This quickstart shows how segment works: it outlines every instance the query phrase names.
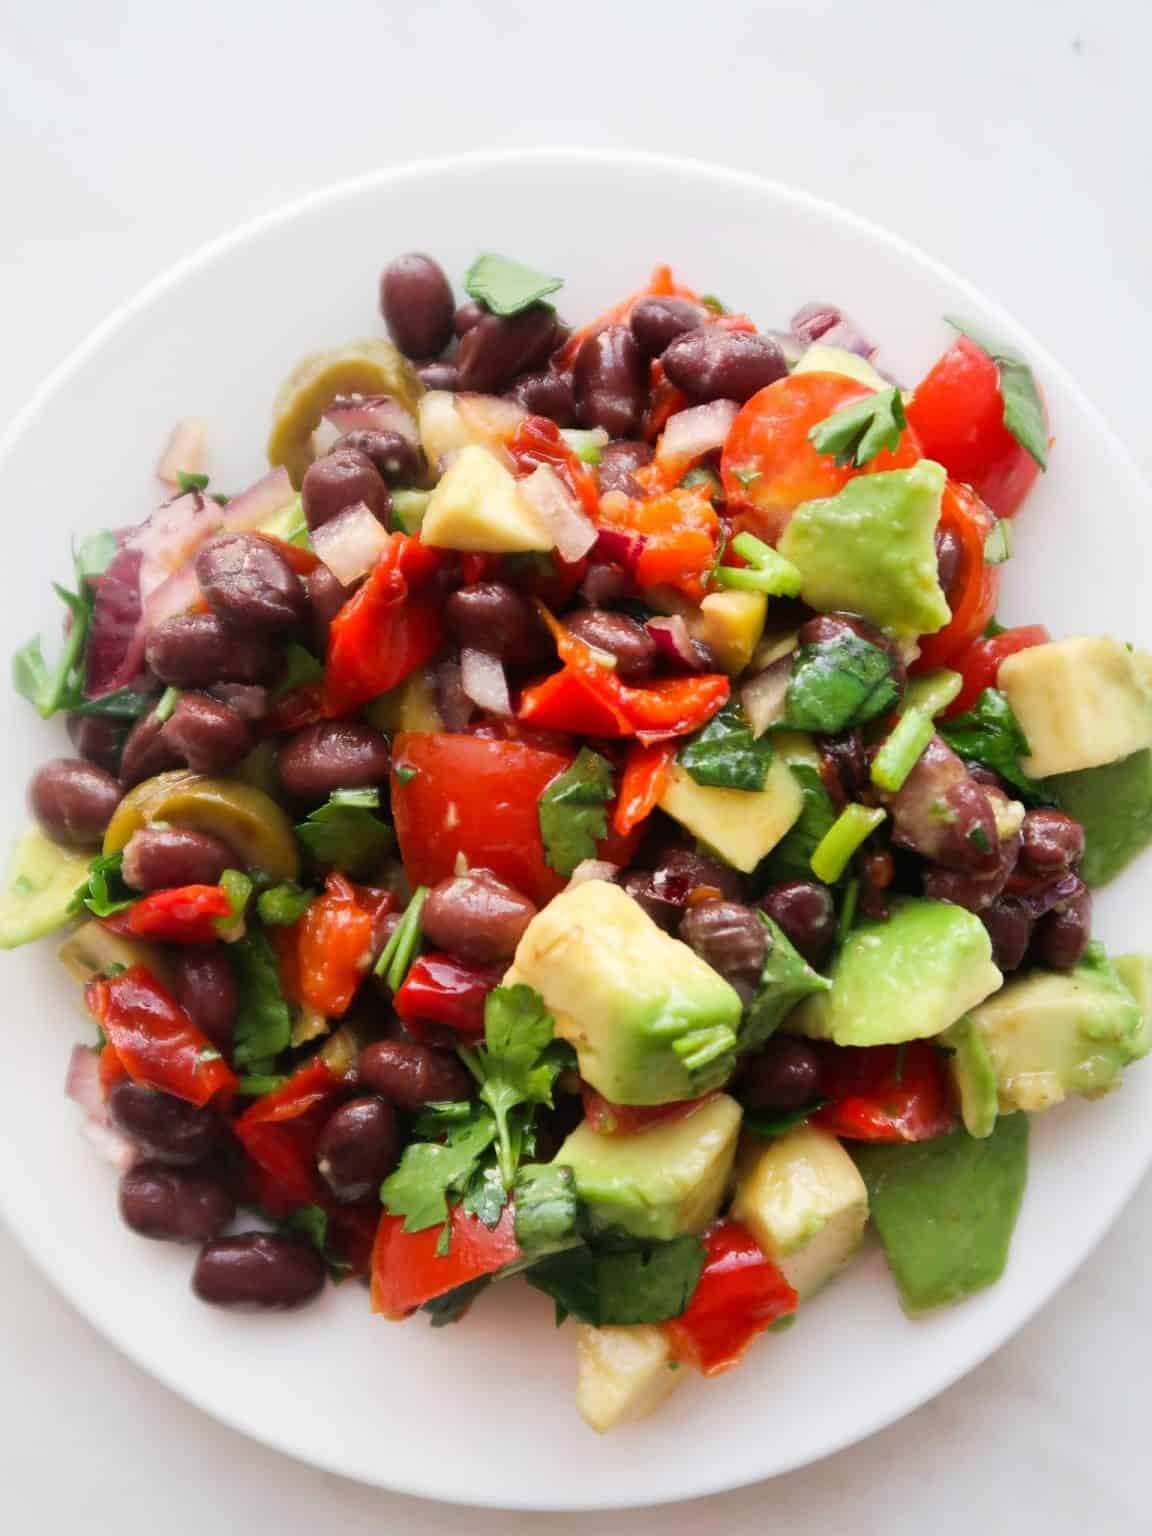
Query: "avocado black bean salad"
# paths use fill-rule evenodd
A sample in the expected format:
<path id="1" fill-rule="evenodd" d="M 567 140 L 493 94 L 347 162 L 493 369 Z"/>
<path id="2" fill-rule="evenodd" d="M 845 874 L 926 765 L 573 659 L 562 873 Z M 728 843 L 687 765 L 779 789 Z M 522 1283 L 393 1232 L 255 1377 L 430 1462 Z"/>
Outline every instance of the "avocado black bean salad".
<path id="1" fill-rule="evenodd" d="M 457 297 L 434 259 L 409 253 L 384 269 L 379 300 L 387 333 L 304 358 L 274 401 L 266 475 L 237 495 L 209 482 L 202 423 L 181 421 L 157 466 L 165 500 L 136 526 L 89 535 L 76 549 L 60 644 L 28 643 L 14 659 L 14 686 L 46 718 L 64 716 L 73 751 L 38 768 L 0 908 L 0 943 L 9 948 L 64 929 L 60 959 L 82 985 L 97 1037 L 74 1047 L 66 1081 L 93 1146 L 120 1172 L 120 1217 L 143 1238 L 194 1245 L 193 1291 L 222 1308 L 298 1308 L 346 1276 L 363 1278 L 382 1318 L 458 1322 L 492 1283 L 520 1273 L 575 1324 L 579 1412 L 598 1432 L 652 1411 L 687 1375 L 728 1370 L 760 1334 L 782 1328 L 852 1258 L 871 1219 L 909 1315 L 961 1299 L 1002 1274 L 1026 1178 L 1029 1116 L 1109 1089 L 1150 1047 L 1150 957 L 1108 955 L 1091 934 L 1092 894 L 1152 839 L 1152 656 L 1103 635 L 1054 638 L 1038 623 L 1005 628 L 994 617 L 1015 515 L 1049 457 L 1045 407 L 1026 360 L 967 324 L 911 392 L 878 371 L 872 342 L 833 304 L 809 304 L 773 332 L 656 269 L 646 287 L 577 331 L 555 309 L 559 279 L 491 253 L 476 259 Z"/>

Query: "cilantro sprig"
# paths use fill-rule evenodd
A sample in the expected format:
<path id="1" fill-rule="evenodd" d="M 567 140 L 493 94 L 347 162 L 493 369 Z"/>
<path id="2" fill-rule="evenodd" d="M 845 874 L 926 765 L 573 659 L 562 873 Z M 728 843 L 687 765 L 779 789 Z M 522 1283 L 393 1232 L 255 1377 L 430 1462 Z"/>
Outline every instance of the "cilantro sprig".
<path id="1" fill-rule="evenodd" d="M 392 828 L 375 814 L 380 806 L 380 793 L 375 787 L 335 791 L 326 803 L 310 813 L 304 822 L 295 826 L 296 835 L 319 863 L 332 865 L 354 877 L 371 872 L 393 846 Z"/>
<path id="2" fill-rule="evenodd" d="M 892 387 L 842 407 L 810 429 L 808 436 L 818 452 L 832 455 L 836 465 L 862 467 L 884 450 L 893 451 L 899 446 L 901 434 L 908 424 L 900 390 Z"/>
<path id="3" fill-rule="evenodd" d="M 461 1049 L 459 1053 L 480 1085 L 479 1097 L 491 1110 L 495 1120 L 499 1171 L 506 1190 L 511 1188 L 520 1158 L 525 1117 L 513 1115 L 520 1108 L 534 1112 L 535 1105 L 552 1105 L 552 1089 L 561 1064 L 559 1054 L 550 1050 L 554 1039 L 554 1024 L 539 994 L 529 986 L 521 984 L 495 989 L 486 1000 L 484 1045 Z"/>
<path id="4" fill-rule="evenodd" d="M 530 1285 L 550 1296 L 555 1303 L 558 1324 L 569 1315 L 597 1327 L 666 1321 L 682 1315 L 693 1296 L 705 1263 L 705 1249 L 698 1238 L 689 1236 L 666 1242 L 648 1243 L 631 1242 L 610 1248 L 586 1246 L 545 1257 L 525 1273 Z"/>
<path id="5" fill-rule="evenodd" d="M 108 917 L 131 906 L 140 894 L 129 889 L 122 877 L 123 851 L 106 857 L 99 854 L 90 862 L 87 881 L 74 895 L 70 909 L 72 915 L 80 915 L 85 909 L 97 918 Z"/>
<path id="6" fill-rule="evenodd" d="M 45 659 L 41 637 L 34 637 L 16 652 L 12 662 L 12 682 L 17 691 L 34 705 L 42 717 L 47 719 L 62 709 L 72 709 L 84 703 L 85 647 L 95 605 L 95 594 L 91 579 L 102 574 L 116 552 L 116 537 L 107 531 L 89 536 L 72 554 L 77 586 L 75 592 L 53 582 L 53 589 L 69 611 L 70 621 L 62 648 L 55 665 L 50 666 Z"/>
<path id="7" fill-rule="evenodd" d="M 589 748 L 583 747 L 570 767 L 550 782 L 539 800 L 538 817 L 547 862 L 558 874 L 569 876 L 582 861 L 596 857 L 596 843 L 606 835 L 608 826 L 607 806 L 613 795 L 613 770 L 607 760 Z"/>

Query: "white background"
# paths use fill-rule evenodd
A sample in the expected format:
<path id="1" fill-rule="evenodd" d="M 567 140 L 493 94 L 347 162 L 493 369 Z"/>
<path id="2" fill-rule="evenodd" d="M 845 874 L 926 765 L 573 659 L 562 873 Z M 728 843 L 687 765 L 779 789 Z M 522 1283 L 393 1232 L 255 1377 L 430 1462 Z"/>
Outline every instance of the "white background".
<path id="1" fill-rule="evenodd" d="M 668 149 L 767 173 L 849 205 L 918 242 L 1007 305 L 1070 367 L 1152 475 L 1149 399 L 1152 130 L 1148 73 L 1152 12 L 1145 0 L 807 0 L 786 4 L 513 0 L 425 0 L 408 7 L 354 0 L 331 6 L 248 0 L 104 0 L 6 0 L 0 21 L 0 421 L 111 307 L 186 251 L 252 215 L 328 180 L 395 161 L 465 148 L 553 142 Z M 1148 1529 L 1146 1385 L 1152 1374 L 1146 1271 L 1152 1236 L 1152 1189 L 1146 1184 L 1110 1238 L 1044 1314 L 982 1369 L 910 1420 L 818 1467 L 704 1504 L 618 1516 L 543 1517 L 556 1533 L 825 1532 L 970 1536 L 971 1531 L 1128 1533 Z M 536 1533 L 543 1518 L 463 1511 L 382 1494 L 298 1466 L 223 1429 L 131 1367 L 58 1298 L 0 1231 L 0 1527 L 13 1536 L 51 1536 L 84 1523 L 125 1536 L 231 1530 L 277 1533 Z M 60 423 L 61 494 L 82 496 L 83 465 L 69 462 L 67 421 Z M 403 1417 L 403 1384 L 381 1381 L 381 1395 Z M 456 1423 L 446 1402 L 444 1456 L 468 1426 Z M 9 525 L 31 526 L 35 509 L 3 506 Z M 40 1020 L 6 1018 L 4 1029 L 37 1028 Z M 35 1168 L 6 1168 L 0 1176 L 35 1178 Z"/>

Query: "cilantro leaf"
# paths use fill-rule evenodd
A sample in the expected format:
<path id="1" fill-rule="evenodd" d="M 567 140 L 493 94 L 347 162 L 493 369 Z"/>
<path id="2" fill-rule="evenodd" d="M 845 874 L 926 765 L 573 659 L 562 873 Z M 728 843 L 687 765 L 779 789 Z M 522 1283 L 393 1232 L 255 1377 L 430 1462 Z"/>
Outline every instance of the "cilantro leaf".
<path id="1" fill-rule="evenodd" d="M 484 1275 L 463 1284 L 423 1304 L 420 1310 L 428 1314 L 431 1327 L 436 1328 L 459 1322 L 480 1293 L 486 1289 L 491 1282 L 492 1276 Z"/>
<path id="2" fill-rule="evenodd" d="M 183 471 L 177 471 L 177 485 L 181 494 L 206 491 L 210 482 L 209 474 Z"/>
<path id="3" fill-rule="evenodd" d="M 1028 363 L 1020 353 L 989 336 L 981 329 L 955 317 L 945 315 L 946 321 L 986 352 L 997 366 L 1003 407 L 1003 425 L 1044 471 L 1048 466 L 1048 436 L 1043 407 L 1033 373 Z"/>
<path id="4" fill-rule="evenodd" d="M 413 1142 L 406 1148 L 397 1169 L 381 1184 L 381 1200 L 389 1212 L 405 1218 L 404 1231 L 413 1232 L 446 1223 L 448 1219 L 448 1195 L 462 1193 L 476 1172 L 483 1155 L 496 1138 L 496 1121 L 486 1108 L 477 1107 L 469 1120 L 449 1130 L 446 1142 Z"/>
<path id="5" fill-rule="evenodd" d="M 608 826 L 607 805 L 613 795 L 613 772 L 608 760 L 584 746 L 570 767 L 549 783 L 540 798 L 538 815 L 547 863 L 562 876 L 569 876 L 582 861 L 595 858 L 597 841 L 606 835 Z"/>
<path id="6" fill-rule="evenodd" d="M 576 1235 L 581 1221 L 582 1207 L 575 1188 L 574 1174 L 570 1168 L 553 1164 L 521 1166 L 517 1174 L 514 1189 L 515 1231 L 517 1244 L 526 1255 L 539 1256 L 568 1245 Z"/>
<path id="7" fill-rule="evenodd" d="M 478 1169 L 470 1181 L 460 1204 L 465 1212 L 476 1217 L 491 1230 L 496 1227 L 507 1203 L 508 1195 L 497 1167 L 489 1165 Z"/>
<path id="8" fill-rule="evenodd" d="M 132 905 L 138 898 L 139 893 L 128 888 L 122 877 L 123 851 L 109 856 L 97 856 L 89 863 L 87 884 L 77 891 L 72 901 L 71 910 L 74 916 L 86 909 L 96 917 L 107 917 Z"/>
<path id="9" fill-rule="evenodd" d="M 558 1309 L 558 1321 L 568 1314 L 597 1327 L 666 1321 L 682 1315 L 691 1300 L 705 1263 L 705 1249 L 697 1237 L 685 1237 L 666 1242 L 630 1245 L 625 1251 L 602 1252 L 586 1246 L 545 1257 L 525 1273 L 529 1283 L 554 1299 Z"/>
<path id="10" fill-rule="evenodd" d="M 283 648 L 284 666 L 278 681 L 270 694 L 270 701 L 275 704 L 296 688 L 307 683 L 317 681 L 323 677 L 324 669 L 322 664 L 313 653 L 297 642 L 290 642 Z"/>
<path id="11" fill-rule="evenodd" d="M 800 817 L 759 868 L 758 876 L 773 884 L 796 879 L 811 879 L 810 861 L 812 854 L 836 820 L 836 811 L 818 769 L 808 763 L 789 763 L 791 773 L 800 785 L 803 801 Z"/>
<path id="12" fill-rule="evenodd" d="M 263 930 L 255 928 L 227 948 L 237 969 L 240 994 L 240 1004 L 234 1033 L 233 1062 L 238 1067 L 270 1062 L 289 1046 L 292 1032 L 291 1013 L 281 987 L 276 956 Z"/>
<path id="13" fill-rule="evenodd" d="M 554 1039 L 554 1024 L 539 994 L 526 984 L 498 987 L 487 996 L 485 1007 L 485 1044 L 459 1052 L 480 1084 L 479 1097 L 494 1113 L 497 1133 L 497 1158 L 505 1189 L 511 1188 L 522 1149 L 522 1126 L 512 1121 L 512 1113 L 521 1106 L 551 1105 L 553 1084 L 560 1069 L 560 1057 L 550 1050 Z"/>
<path id="14" fill-rule="evenodd" d="M 959 756 L 992 769 L 1011 785 L 1027 800 L 1038 803 L 1051 803 L 1052 798 L 1045 786 L 1029 777 L 1020 766 L 1020 758 L 1029 754 L 1028 742 L 1006 696 L 997 689 L 985 689 L 971 710 L 938 723 L 938 733 Z"/>
<path id="15" fill-rule="evenodd" d="M 320 1255 L 333 1278 L 338 1283 L 349 1274 L 353 1266 L 347 1259 L 337 1256 L 329 1246 L 329 1214 L 322 1206 L 313 1204 L 299 1208 L 278 1224 L 280 1231 L 304 1236 Z"/>
<path id="16" fill-rule="evenodd" d="M 740 1050 L 756 1050 L 767 1041 L 787 1015 L 807 996 L 830 989 L 831 983 L 809 966 L 777 924 L 761 911 L 759 915 L 767 930 L 769 941 L 757 989 L 746 1010 L 739 1040 Z"/>
<path id="17" fill-rule="evenodd" d="M 379 791 L 373 788 L 335 791 L 326 803 L 310 813 L 304 822 L 295 826 L 296 834 L 318 862 L 332 865 L 353 876 L 370 873 L 390 850 L 393 844 L 392 828 L 374 814 L 380 803 Z"/>
<path id="18" fill-rule="evenodd" d="M 473 263 L 465 275 L 464 287 L 469 296 L 483 304 L 493 313 L 500 316 L 511 316 L 532 306 L 563 285 L 563 279 L 551 276 L 495 253 L 483 253 Z"/>
<path id="19" fill-rule="evenodd" d="M 688 742 L 679 755 L 679 762 L 696 783 L 707 786 L 762 792 L 774 752 L 768 736 L 754 737 L 750 726 L 738 708 L 727 706 L 711 720 Z"/>
<path id="20" fill-rule="evenodd" d="M 835 464 L 862 467 L 883 450 L 893 451 L 899 446 L 901 434 L 908 424 L 900 391 L 893 386 L 845 406 L 811 428 L 807 436 L 819 453 L 832 454 Z"/>
<path id="21" fill-rule="evenodd" d="M 888 651 L 852 634 L 800 647 L 795 654 L 781 723 L 788 728 L 832 735 L 884 713 L 896 704 L 900 695 L 894 677 L 895 665 Z"/>

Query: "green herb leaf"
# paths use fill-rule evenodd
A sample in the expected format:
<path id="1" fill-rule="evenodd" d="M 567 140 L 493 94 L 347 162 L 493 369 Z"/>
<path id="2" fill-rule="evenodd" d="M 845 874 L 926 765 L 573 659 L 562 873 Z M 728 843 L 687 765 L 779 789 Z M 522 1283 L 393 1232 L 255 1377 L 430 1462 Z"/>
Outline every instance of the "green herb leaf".
<path id="1" fill-rule="evenodd" d="M 216 931 L 224 938 L 228 938 L 242 930 L 247 907 L 254 890 L 253 881 L 244 871 L 229 868 L 222 873 L 219 883 L 227 898 L 231 909 L 229 915 L 216 919 Z"/>
<path id="2" fill-rule="evenodd" d="M 498 987 L 487 996 L 485 1007 L 485 1044 L 459 1052 L 480 1084 L 479 1096 L 495 1115 L 500 1173 L 506 1189 L 512 1187 L 523 1141 L 510 1116 L 519 1106 L 551 1105 L 553 1084 L 560 1069 L 559 1057 L 550 1051 L 554 1038 L 554 1024 L 539 994 L 527 985 Z"/>
<path id="3" fill-rule="evenodd" d="M 769 942 L 756 992 L 746 1008 L 738 1045 L 743 1052 L 758 1049 L 767 1041 L 786 1017 L 805 997 L 830 989 L 831 983 L 808 964 L 776 923 L 761 911 L 759 915 L 768 932 Z"/>
<path id="4" fill-rule="evenodd" d="M 1048 465 L 1048 437 L 1043 408 L 1032 370 L 1020 353 L 989 336 L 980 329 L 953 316 L 945 316 L 947 322 L 983 349 L 996 364 L 999 374 L 1004 426 L 1044 471 Z"/>
<path id="5" fill-rule="evenodd" d="M 394 770 L 396 777 L 400 783 L 406 784 L 412 781 L 418 774 L 418 770 L 411 764 L 403 763 L 396 766 Z"/>
<path id="6" fill-rule="evenodd" d="M 288 1077 L 282 1074 L 262 1073 L 253 1073 L 238 1077 L 237 1091 L 241 1095 L 251 1097 L 262 1097 L 279 1089 L 288 1081 Z"/>
<path id="7" fill-rule="evenodd" d="M 491 1230 L 497 1226 L 509 1198 L 498 1169 L 494 1164 L 478 1169 L 468 1186 L 461 1201 L 461 1207 L 466 1213 L 474 1216 Z"/>
<path id="8" fill-rule="evenodd" d="M 414 892 L 399 923 L 389 938 L 375 966 L 375 974 L 383 979 L 393 995 L 400 989 L 415 958 L 421 943 L 420 916 L 429 892 L 429 887 L 419 885 Z"/>
<path id="9" fill-rule="evenodd" d="M 538 302 L 561 287 L 564 279 L 551 276 L 495 253 L 482 253 L 466 272 L 464 287 L 469 296 L 486 306 L 492 313 L 502 316 L 514 315 Z"/>
<path id="10" fill-rule="evenodd" d="M 177 471 L 177 485 L 181 494 L 187 494 L 193 492 L 202 492 L 208 489 L 210 478 L 208 474 Z"/>
<path id="11" fill-rule="evenodd" d="M 315 897 L 315 892 L 303 889 L 290 881 L 262 891 L 257 900 L 257 915 L 262 922 L 270 926 L 290 926 L 302 917 Z"/>
<path id="12" fill-rule="evenodd" d="M 810 429 L 807 436 L 819 453 L 832 455 L 836 465 L 862 467 L 884 450 L 893 451 L 899 446 L 901 434 L 908 425 L 900 390 L 892 387 L 842 407 Z"/>
<path id="13" fill-rule="evenodd" d="M 782 724 L 789 728 L 825 734 L 835 734 L 889 711 L 897 702 L 900 694 L 894 678 L 895 664 L 889 652 L 853 634 L 799 648 L 794 656 Z"/>
<path id="14" fill-rule="evenodd" d="M 1029 754 L 1028 742 L 1006 696 L 997 689 L 986 689 L 978 698 L 972 710 L 938 723 L 938 733 L 960 757 L 992 769 L 1015 788 L 1024 799 L 1034 803 L 1052 803 L 1052 796 L 1044 785 L 1030 778 L 1020 766 L 1020 758 Z"/>
<path id="15" fill-rule="evenodd" d="M 85 908 L 95 916 L 101 918 L 110 916 L 131 906 L 139 898 L 139 893 L 128 888 L 122 877 L 123 851 L 109 856 L 96 856 L 90 863 L 87 883 L 73 897 L 71 909 L 74 916 Z"/>
<path id="16" fill-rule="evenodd" d="M 236 1066 L 243 1067 L 271 1061 L 280 1055 L 290 1044 L 292 1029 L 291 1013 L 281 987 L 276 956 L 265 934 L 259 929 L 253 929 L 227 949 L 237 969 L 240 994 L 240 1004 L 234 1034 L 233 1060 Z"/>
<path id="17" fill-rule="evenodd" d="M 788 765 L 802 792 L 803 803 L 799 819 L 759 868 L 757 879 L 763 878 L 770 884 L 811 877 L 810 861 L 813 852 L 836 820 L 836 811 L 818 769 L 809 764 L 797 762 Z"/>
<path id="18" fill-rule="evenodd" d="M 448 1194 L 462 1194 L 479 1167 L 481 1159 L 496 1137 L 496 1122 L 487 1109 L 476 1106 L 470 1120 L 449 1130 L 446 1142 L 413 1142 L 405 1149 L 399 1167 L 381 1184 L 380 1197 L 388 1212 L 405 1217 L 404 1231 L 415 1232 L 448 1222 Z"/>
<path id="19" fill-rule="evenodd" d="M 720 316 L 727 315 L 729 311 L 725 304 L 715 295 L 710 293 L 700 295 L 700 302 L 713 313 Z"/>
<path id="20" fill-rule="evenodd" d="M 684 1314 L 702 1274 L 706 1256 L 704 1248 L 697 1237 L 682 1237 L 669 1242 L 631 1245 L 627 1251 L 598 1252 L 586 1247 L 555 1254 L 538 1262 L 525 1273 L 529 1283 L 554 1299 L 560 1311 L 597 1327 L 662 1322 Z"/>
<path id="21" fill-rule="evenodd" d="M 299 686 L 322 679 L 324 672 L 323 665 L 313 653 L 297 642 L 290 642 L 283 649 L 284 667 L 279 680 L 270 695 L 271 703 L 277 703 Z"/>
<path id="22" fill-rule="evenodd" d="M 374 814 L 380 803 L 378 789 L 337 790 L 324 805 L 310 813 L 305 822 L 295 826 L 296 834 L 318 862 L 336 867 L 354 877 L 371 873 L 393 846 L 392 828 Z"/>
<path id="23" fill-rule="evenodd" d="M 137 719 L 151 710 L 156 701 L 154 694 L 144 694 L 125 688 L 89 700 L 79 695 L 70 696 L 64 706 L 69 712 L 93 717 L 127 721 Z"/>
<path id="24" fill-rule="evenodd" d="M 699 785 L 755 792 L 763 790 L 774 753 L 769 736 L 754 737 L 751 728 L 738 707 L 728 705 L 705 726 L 683 748 L 679 756 L 680 765 Z"/>
<path id="25" fill-rule="evenodd" d="M 118 545 L 116 537 L 111 531 L 103 530 L 87 536 L 74 552 L 73 558 L 79 582 L 104 573 L 116 553 Z"/>
<path id="26" fill-rule="evenodd" d="M 517 1173 L 514 1187 L 515 1233 L 517 1244 L 526 1255 L 536 1257 L 569 1246 L 578 1235 L 582 1214 L 582 1206 L 575 1187 L 574 1174 L 570 1168 L 551 1164 L 522 1166 Z"/>
<path id="27" fill-rule="evenodd" d="M 746 1128 L 763 1137 L 777 1136 L 802 1125 L 818 1110 L 831 1101 L 825 1098 L 820 1098 L 806 1106 L 790 1111 L 745 1111 L 743 1124 Z"/>
<path id="28" fill-rule="evenodd" d="M 561 875 L 569 876 L 582 861 L 595 858 L 597 841 L 606 835 L 608 826 L 607 805 L 613 794 L 613 771 L 610 763 L 588 747 L 583 747 L 570 767 L 549 783 L 540 798 L 538 810 L 539 823 L 548 864 Z"/>
<path id="29" fill-rule="evenodd" d="M 486 1289 L 491 1282 L 491 1277 L 485 1274 L 423 1304 L 420 1310 L 429 1315 L 430 1324 L 434 1329 L 460 1321 L 480 1293 Z"/>

